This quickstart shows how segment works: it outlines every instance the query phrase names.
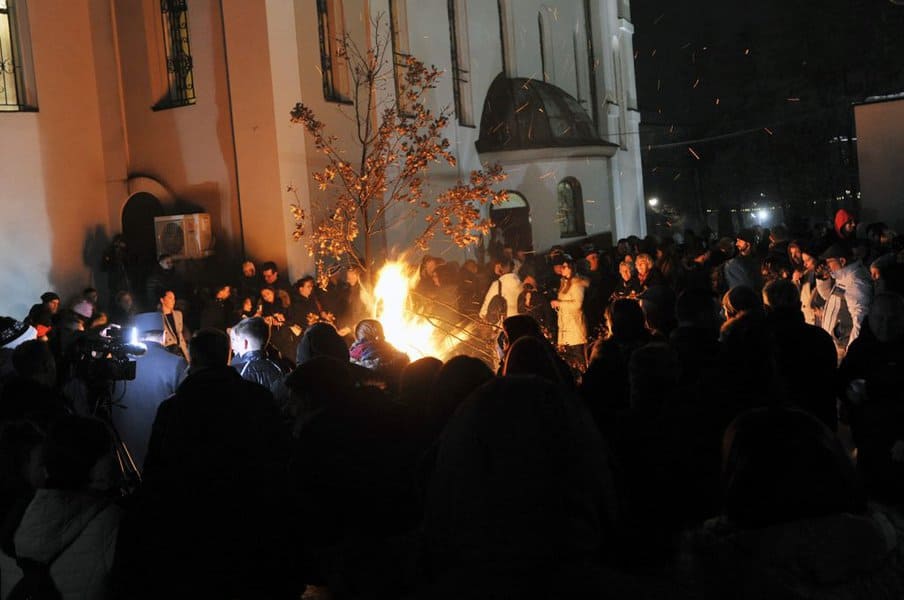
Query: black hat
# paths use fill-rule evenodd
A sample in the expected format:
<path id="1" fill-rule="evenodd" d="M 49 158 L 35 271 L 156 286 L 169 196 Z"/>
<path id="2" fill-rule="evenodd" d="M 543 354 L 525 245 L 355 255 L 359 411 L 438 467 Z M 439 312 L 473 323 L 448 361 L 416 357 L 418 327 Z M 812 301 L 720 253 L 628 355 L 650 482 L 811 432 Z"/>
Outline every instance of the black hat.
<path id="1" fill-rule="evenodd" d="M 21 321 L 16 320 L 10 317 L 0 317 L 0 347 L 6 347 L 22 337 L 30 329 L 29 325 Z"/>
<path id="2" fill-rule="evenodd" d="M 752 245 L 756 244 L 756 236 L 755 232 L 751 229 L 747 228 L 743 228 L 737 234 L 736 238 L 744 241 Z"/>
<path id="3" fill-rule="evenodd" d="M 55 300 L 59 301 L 60 299 L 59 295 L 52 291 L 48 291 L 41 295 L 40 298 L 43 303 L 47 303 L 51 301 Z"/>
<path id="4" fill-rule="evenodd" d="M 845 244 L 836 243 L 830 246 L 818 257 L 822 260 L 843 258 L 850 261 L 851 255 L 850 249 Z"/>

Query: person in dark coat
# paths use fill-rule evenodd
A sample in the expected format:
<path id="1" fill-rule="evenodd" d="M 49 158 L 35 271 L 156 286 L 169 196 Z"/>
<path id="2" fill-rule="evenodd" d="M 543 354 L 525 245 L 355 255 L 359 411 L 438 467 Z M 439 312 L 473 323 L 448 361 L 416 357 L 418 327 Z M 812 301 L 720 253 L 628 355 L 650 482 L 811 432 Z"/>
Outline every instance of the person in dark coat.
<path id="1" fill-rule="evenodd" d="M 666 281 L 658 267 L 656 267 L 652 258 L 649 254 L 642 253 L 635 258 L 634 265 L 636 270 L 638 283 L 641 293 L 654 286 L 666 285 Z"/>
<path id="2" fill-rule="evenodd" d="M 0 400 L 0 422 L 26 419 L 42 428 L 67 411 L 68 401 L 56 388 L 57 371 L 54 357 L 46 342 L 38 340 L 28 340 L 19 345 L 13 350 L 10 358 L 13 370 L 0 380 Z"/>
<path id="3" fill-rule="evenodd" d="M 623 298 L 634 298 L 641 292 L 634 269 L 633 263 L 629 261 L 622 261 L 618 266 L 618 272 L 619 276 L 609 300 L 612 301 Z"/>
<path id="4" fill-rule="evenodd" d="M 479 271 L 476 261 L 472 260 L 466 260 L 462 265 L 459 271 L 459 277 L 457 294 L 458 296 L 458 308 L 461 313 L 472 319 L 476 319 L 483 299 L 482 291 L 483 287 L 480 282 Z"/>
<path id="5" fill-rule="evenodd" d="M 620 299 L 610 304 L 606 311 L 608 336 L 593 345 L 587 371 L 584 373 L 580 392 L 601 429 L 611 425 L 612 412 L 629 407 L 629 394 L 628 363 L 632 352 L 650 341 L 650 335 L 645 325 L 644 313 L 637 301 L 629 299 Z"/>
<path id="6" fill-rule="evenodd" d="M 776 343 L 778 375 L 789 405 L 804 409 L 818 418 L 832 431 L 837 431 L 837 415 L 835 393 L 837 389 L 837 357 L 832 337 L 821 328 L 806 324 L 800 306 L 800 298 L 796 286 L 789 280 L 777 279 L 764 286 L 763 295 L 767 316 L 767 322 Z"/>
<path id="7" fill-rule="evenodd" d="M 739 286 L 746 286 L 758 291 L 762 288 L 760 269 L 760 262 L 755 253 L 756 236 L 755 232 L 749 229 L 742 229 L 736 236 L 737 255 L 726 261 L 722 267 L 722 271 L 726 290 Z"/>
<path id="8" fill-rule="evenodd" d="M 395 554 L 391 541 L 415 529 L 421 516 L 416 508 L 415 467 L 419 454 L 417 430 L 413 427 L 409 411 L 374 386 L 356 384 L 355 365 L 322 355 L 300 364 L 287 378 L 298 418 L 294 425 L 294 442 L 290 474 L 294 508 L 301 521 L 301 538 L 309 584 L 327 584 L 333 597 L 400 597 L 399 574 L 402 557 Z M 326 324 L 317 324 L 312 329 L 330 326 Z"/>
<path id="9" fill-rule="evenodd" d="M 522 290 L 518 296 L 518 315 L 506 318 L 510 319 L 518 316 L 526 316 L 537 322 L 540 327 L 552 336 L 556 336 L 557 328 L 557 316 L 546 296 L 537 289 L 537 283 L 533 276 L 529 276 L 523 283 Z"/>
<path id="10" fill-rule="evenodd" d="M 582 307 L 585 314 L 585 321 L 588 327 L 588 336 L 592 340 L 597 336 L 602 325 L 604 308 L 614 290 L 616 282 L 611 269 L 606 266 L 601 259 L 599 250 L 592 245 L 584 247 L 587 269 L 585 275 L 590 283 L 586 293 Z"/>
<path id="11" fill-rule="evenodd" d="M 120 291 L 115 295 L 110 311 L 110 322 L 125 327 L 130 323 L 137 313 L 137 310 L 132 293 L 128 291 Z"/>
<path id="12" fill-rule="evenodd" d="M 545 339 L 532 336 L 522 336 L 508 347 L 502 369 L 502 376 L 523 375 L 535 375 L 554 383 L 570 389 L 574 388 L 574 381 L 569 367 Z"/>
<path id="13" fill-rule="evenodd" d="M 842 421 L 850 426 L 853 440 L 858 449 L 857 467 L 872 498 L 893 505 L 904 505 L 904 438 L 904 407 L 901 402 L 901 390 L 904 385 L 904 373 L 900 367 L 904 362 L 904 296 L 886 292 L 875 296 L 863 333 L 852 344 L 841 364 L 839 393 Z"/>
<path id="14" fill-rule="evenodd" d="M 681 365 L 681 375 L 679 379 L 679 388 L 685 398 L 697 397 L 700 384 L 717 369 L 720 350 L 718 340 L 719 335 L 718 306 L 711 292 L 707 288 L 693 287 L 681 293 L 676 300 L 675 311 L 677 326 L 669 335 L 669 344 L 676 353 Z"/>
<path id="15" fill-rule="evenodd" d="M 748 599 L 775 598 L 833 598 L 844 600 L 867 598 L 898 598 L 904 596 L 904 522 L 897 514 L 869 506 L 848 454 L 827 427 L 809 413 L 793 409 L 763 408 L 743 413 L 726 431 L 723 446 L 723 507 L 720 514 L 688 536 L 683 561 L 699 597 Z"/>
<path id="16" fill-rule="evenodd" d="M 316 323 L 306 330 L 298 346 L 296 356 L 296 364 L 300 365 L 318 356 L 328 356 L 345 363 L 349 362 L 349 349 L 335 327 L 328 323 Z"/>
<path id="17" fill-rule="evenodd" d="M 296 576 L 299 567 L 288 543 L 293 527 L 288 508 L 286 481 L 289 452 L 289 432 L 283 425 L 270 392 L 258 384 L 243 380 L 237 371 L 227 364 L 230 347 L 228 335 L 216 330 L 200 330 L 190 341 L 191 370 L 174 395 L 161 404 L 152 430 L 144 483 L 135 506 L 120 531 L 118 569 L 114 567 L 116 591 L 121 598 L 161 598 L 177 593 L 182 597 L 297 598 L 301 591 Z"/>
<path id="18" fill-rule="evenodd" d="M 577 397 L 544 379 L 527 376 L 497 378 L 478 388 L 461 406 L 449 422 L 439 444 L 435 470 L 429 482 L 420 565 L 422 577 L 416 598 L 595 597 L 607 591 L 601 563 L 614 539 L 611 534 L 617 515 L 612 476 L 604 443 Z"/>
<path id="19" fill-rule="evenodd" d="M 433 382 L 443 363 L 440 359 L 430 356 L 426 356 L 409 363 L 401 371 L 399 382 L 399 401 L 410 408 L 413 413 L 419 414 L 424 411 L 430 396 L 434 393 Z"/>
<path id="20" fill-rule="evenodd" d="M 200 323 L 202 328 L 213 328 L 225 331 L 237 322 L 237 312 L 234 302 L 232 286 L 225 284 L 215 288 L 213 298 L 208 298 L 201 311 Z"/>
<path id="21" fill-rule="evenodd" d="M 41 295 L 41 302 L 31 306 L 28 316 L 25 320 L 26 323 L 33 324 L 32 322 L 37 315 L 47 312 L 55 319 L 58 313 L 60 304 L 60 298 L 57 293 L 48 291 Z"/>
<path id="22" fill-rule="evenodd" d="M 158 324 L 147 326 L 140 323 L 135 327 L 141 327 L 140 339 L 147 349 L 145 354 L 136 358 L 136 376 L 134 380 L 126 382 L 115 382 L 112 397 L 118 400 L 110 409 L 112 420 L 122 439 L 128 447 L 137 466 L 141 469 L 145 460 L 152 428 L 158 408 L 162 402 L 174 394 L 185 375 L 187 364 L 184 359 L 167 351 L 162 345 L 163 333 Z M 157 326 L 157 329 L 147 328 Z"/>
<path id="23" fill-rule="evenodd" d="M 269 389 L 282 378 L 283 373 L 277 364 L 266 356 L 265 351 L 269 334 L 268 326 L 261 316 L 241 320 L 231 329 L 230 334 L 233 357 L 231 364 L 243 379 L 255 382 Z"/>
<path id="24" fill-rule="evenodd" d="M 318 298 L 315 288 L 315 282 L 313 276 L 305 276 L 298 280 L 294 287 L 297 293 L 293 300 L 290 313 L 287 317 L 290 324 L 299 328 L 302 332 L 315 323 L 325 320 L 325 311 Z"/>
<path id="25" fill-rule="evenodd" d="M 255 264 L 251 260 L 247 260 L 242 263 L 242 273 L 239 278 L 236 288 L 237 296 L 242 299 L 246 298 L 250 298 L 253 305 L 256 305 L 259 297 L 260 288 L 262 287 L 262 281 L 260 277 L 256 272 Z"/>
<path id="26" fill-rule="evenodd" d="M 109 246 L 105 251 L 102 257 L 101 268 L 107 273 L 109 298 L 111 301 L 120 291 L 134 292 L 129 275 L 130 264 L 131 260 L 125 240 L 121 234 L 117 234 L 113 238 Z"/>
<path id="27" fill-rule="evenodd" d="M 351 266 L 346 269 L 345 276 L 345 285 L 343 289 L 345 296 L 345 312 L 340 319 L 337 313 L 337 322 L 340 328 L 348 327 L 352 332 L 359 321 L 372 315 L 373 296 L 362 279 L 362 270 L 355 266 Z"/>
<path id="28" fill-rule="evenodd" d="M 481 360 L 470 356 L 460 355 L 449 359 L 440 369 L 435 378 L 433 387 L 435 394 L 428 399 L 423 430 L 428 443 L 435 441 L 461 402 L 465 400 L 472 391 L 493 377 L 493 371 Z"/>

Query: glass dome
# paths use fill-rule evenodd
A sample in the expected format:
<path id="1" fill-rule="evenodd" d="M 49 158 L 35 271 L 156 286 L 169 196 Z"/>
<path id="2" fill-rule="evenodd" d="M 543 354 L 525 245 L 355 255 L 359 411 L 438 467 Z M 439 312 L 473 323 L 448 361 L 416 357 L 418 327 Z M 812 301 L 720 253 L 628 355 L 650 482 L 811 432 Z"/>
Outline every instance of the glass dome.
<path id="1" fill-rule="evenodd" d="M 613 145 L 600 138 L 590 117 L 578 101 L 559 87 L 535 79 L 519 78 L 507 78 L 501 73 L 492 83 L 487 93 L 481 118 L 480 136 L 475 145 L 479 153 L 555 147 L 567 147 L 597 145 Z"/>

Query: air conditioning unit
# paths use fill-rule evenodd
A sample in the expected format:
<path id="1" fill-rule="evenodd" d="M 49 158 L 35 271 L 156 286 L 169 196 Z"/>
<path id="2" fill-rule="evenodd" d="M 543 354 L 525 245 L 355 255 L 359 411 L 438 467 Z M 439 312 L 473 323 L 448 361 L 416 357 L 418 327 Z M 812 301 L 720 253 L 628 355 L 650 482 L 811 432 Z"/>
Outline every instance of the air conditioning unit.
<path id="1" fill-rule="evenodd" d="M 210 215 L 205 213 L 163 216 L 154 218 L 157 254 L 170 254 L 174 259 L 185 259 L 200 258 L 212 255 L 213 240 L 210 223 Z"/>

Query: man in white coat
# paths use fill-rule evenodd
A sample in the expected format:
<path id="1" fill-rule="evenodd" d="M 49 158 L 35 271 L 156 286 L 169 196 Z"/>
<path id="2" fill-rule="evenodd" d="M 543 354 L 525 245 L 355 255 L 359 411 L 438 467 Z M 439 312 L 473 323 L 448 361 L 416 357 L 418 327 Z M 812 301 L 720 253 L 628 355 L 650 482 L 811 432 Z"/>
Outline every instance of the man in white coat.
<path id="1" fill-rule="evenodd" d="M 873 289 L 869 272 L 860 260 L 853 260 L 849 248 L 841 244 L 834 244 L 819 256 L 831 272 L 831 279 L 817 281 L 817 292 L 826 302 L 821 320 L 822 327 L 832 336 L 839 354 L 839 358 L 843 357 L 851 343 L 859 336 L 863 323 L 869 312 Z"/>
<path id="2" fill-rule="evenodd" d="M 480 319 L 486 319 L 491 301 L 494 296 L 500 295 L 506 300 L 506 313 L 501 319 L 518 314 L 518 297 L 522 290 L 522 282 L 514 272 L 514 264 L 511 258 L 503 258 L 494 261 L 494 270 L 497 277 L 489 287 L 479 313 Z"/>

